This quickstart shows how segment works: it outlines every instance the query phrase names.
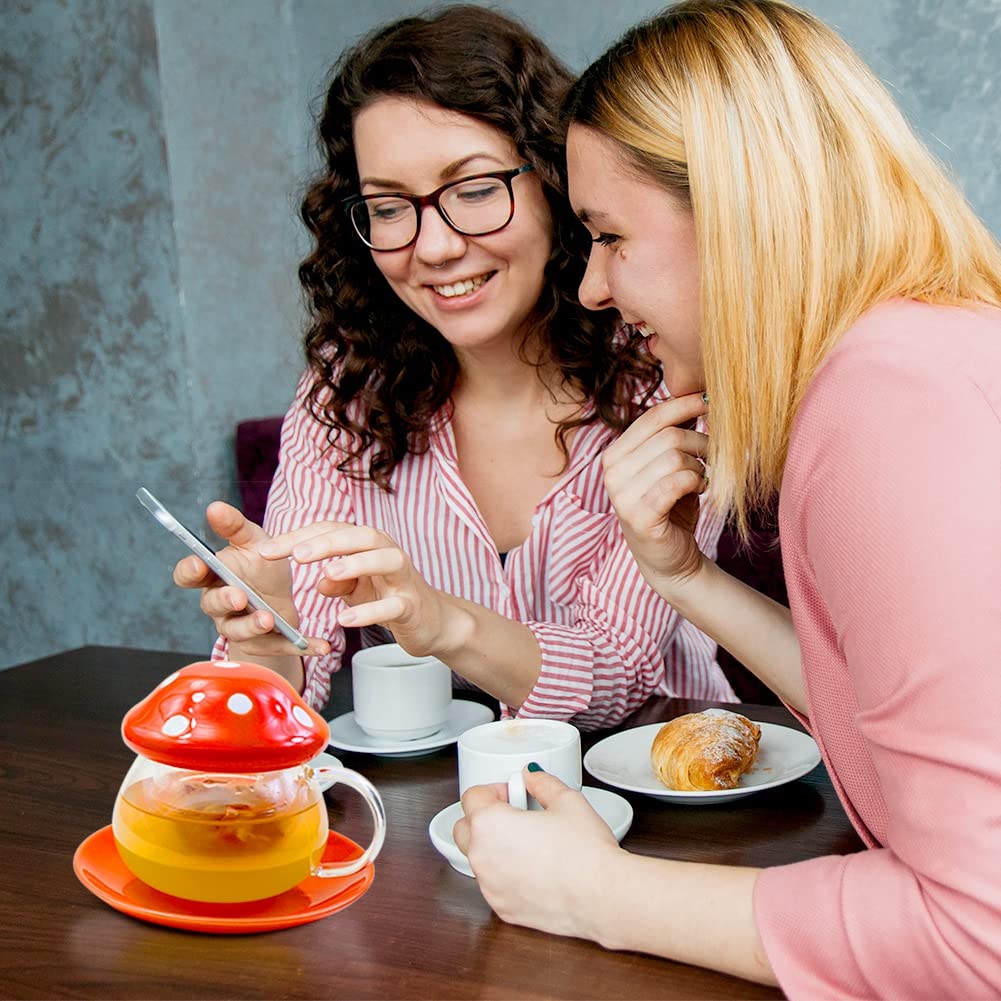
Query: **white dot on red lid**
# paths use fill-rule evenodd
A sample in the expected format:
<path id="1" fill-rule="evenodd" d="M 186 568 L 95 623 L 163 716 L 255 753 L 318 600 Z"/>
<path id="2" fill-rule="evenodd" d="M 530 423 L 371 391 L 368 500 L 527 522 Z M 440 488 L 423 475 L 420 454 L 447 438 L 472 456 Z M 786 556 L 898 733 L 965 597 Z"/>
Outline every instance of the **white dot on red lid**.
<path id="1" fill-rule="evenodd" d="M 192 694 L 191 698 L 192 702 L 197 703 L 201 702 L 205 697 L 205 693 L 200 691 Z"/>
<path id="2" fill-rule="evenodd" d="M 226 661 L 216 661 L 215 666 L 223 668 L 235 668 L 239 666 L 236 662 Z"/>
<path id="3" fill-rule="evenodd" d="M 178 678 L 179 672 L 175 672 L 169 676 L 162 681 L 157 687 L 162 688 L 170 684 Z"/>
<path id="4" fill-rule="evenodd" d="M 313 726 L 313 721 L 307 712 L 300 706 L 294 706 L 292 710 L 292 714 L 297 721 L 304 726 L 312 728 Z"/>
<path id="5" fill-rule="evenodd" d="M 232 712 L 239 715 L 247 714 L 253 707 L 253 702 L 245 693 L 234 693 L 227 701 L 227 708 Z"/>
<path id="6" fill-rule="evenodd" d="M 161 730 L 164 735 L 174 737 L 181 735 L 189 728 L 190 722 L 187 716 L 178 714 L 167 719 L 162 726 Z"/>

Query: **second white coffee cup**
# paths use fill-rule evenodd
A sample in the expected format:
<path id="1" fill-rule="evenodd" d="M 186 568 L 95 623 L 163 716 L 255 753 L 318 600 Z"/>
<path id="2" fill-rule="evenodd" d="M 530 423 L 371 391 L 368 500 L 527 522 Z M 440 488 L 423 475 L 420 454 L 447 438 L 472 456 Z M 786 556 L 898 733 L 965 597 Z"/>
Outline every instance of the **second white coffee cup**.
<path id="1" fill-rule="evenodd" d="M 580 734 L 576 727 L 563 721 L 540 719 L 512 719 L 487 723 L 465 731 L 458 741 L 459 790 L 461 796 L 471 786 L 497 782 L 508 783 L 509 803 L 518 808 L 540 809 L 539 804 L 526 793 L 521 772 L 526 765 L 534 761 L 548 773 L 556 776 L 573 789 L 580 790 L 582 785 Z"/>
<path id="2" fill-rule="evenodd" d="M 364 648 L 352 656 L 352 685 L 355 723 L 370 737 L 391 742 L 416 740 L 439 731 L 447 722 L 452 699 L 452 679 L 449 667 L 435 657 L 413 657 L 395 643 Z"/>

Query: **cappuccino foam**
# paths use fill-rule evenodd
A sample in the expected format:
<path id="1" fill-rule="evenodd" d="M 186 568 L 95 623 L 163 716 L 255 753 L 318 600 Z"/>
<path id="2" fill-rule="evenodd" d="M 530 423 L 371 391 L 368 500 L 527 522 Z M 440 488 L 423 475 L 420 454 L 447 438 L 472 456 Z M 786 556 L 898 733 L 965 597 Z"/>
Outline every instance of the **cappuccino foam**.
<path id="1" fill-rule="evenodd" d="M 491 754 L 522 754 L 533 752 L 558 749 L 571 743 L 573 738 L 562 726 L 548 726 L 545 721 L 506 720 L 500 725 L 486 727 L 475 732 L 469 731 L 461 737 L 462 743 L 471 750 Z"/>

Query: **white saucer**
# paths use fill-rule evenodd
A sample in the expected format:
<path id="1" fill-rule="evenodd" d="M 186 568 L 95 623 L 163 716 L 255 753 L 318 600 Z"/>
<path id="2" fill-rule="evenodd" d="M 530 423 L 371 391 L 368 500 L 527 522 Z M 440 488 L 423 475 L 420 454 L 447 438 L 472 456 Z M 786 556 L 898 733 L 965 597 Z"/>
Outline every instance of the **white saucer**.
<path id="1" fill-rule="evenodd" d="M 466 857 L 455 844 L 452 833 L 454 825 L 463 816 L 461 802 L 456 802 L 438 813 L 429 824 L 428 832 L 433 845 L 457 871 L 467 876 L 475 878 Z M 625 798 L 608 790 L 586 786 L 581 790 L 589 803 L 610 828 L 617 841 L 621 841 L 630 828 L 633 818 L 633 808 Z"/>
<path id="2" fill-rule="evenodd" d="M 821 760 L 819 749 L 810 736 L 798 730 L 772 723 L 758 722 L 761 732 L 758 756 L 750 771 L 741 776 L 734 789 L 705 791 L 680 791 L 667 788 L 654 774 L 650 760 L 650 752 L 654 738 L 664 724 L 657 723 L 626 730 L 608 737 L 593 745 L 583 758 L 584 768 L 594 777 L 605 783 L 627 791 L 638 792 L 661 800 L 688 805 L 707 805 L 736 799 L 798 779 L 812 770 Z"/>
<path id="3" fill-rule="evenodd" d="M 479 703 L 460 699 L 453 699 L 445 725 L 437 732 L 425 737 L 407 741 L 391 741 L 370 737 L 355 722 L 354 713 L 350 712 L 328 721 L 330 734 L 329 744 L 341 750 L 390 757 L 411 757 L 425 754 L 455 742 L 466 729 L 494 720 L 493 710 Z"/>
<path id="4" fill-rule="evenodd" d="M 308 767 L 315 769 L 321 767 L 343 767 L 342 762 L 336 757 L 326 752 L 322 752 L 307 763 Z M 328 789 L 334 784 L 334 780 L 328 777 L 317 780 L 320 791 L 322 792 Z"/>

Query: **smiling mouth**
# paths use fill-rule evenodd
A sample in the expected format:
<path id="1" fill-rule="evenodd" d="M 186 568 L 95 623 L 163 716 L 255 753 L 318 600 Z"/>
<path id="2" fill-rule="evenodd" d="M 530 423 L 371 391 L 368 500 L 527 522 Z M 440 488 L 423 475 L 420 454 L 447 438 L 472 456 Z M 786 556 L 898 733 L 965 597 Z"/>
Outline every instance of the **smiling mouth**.
<path id="1" fill-rule="evenodd" d="M 470 295 L 479 289 L 498 272 L 493 271 L 471 278 L 451 283 L 430 286 L 437 295 L 447 299 L 460 298 Z"/>
<path id="2" fill-rule="evenodd" d="M 635 328 L 644 338 L 648 338 L 656 336 L 656 331 L 644 322 L 639 322 L 641 323 L 635 324 Z"/>

